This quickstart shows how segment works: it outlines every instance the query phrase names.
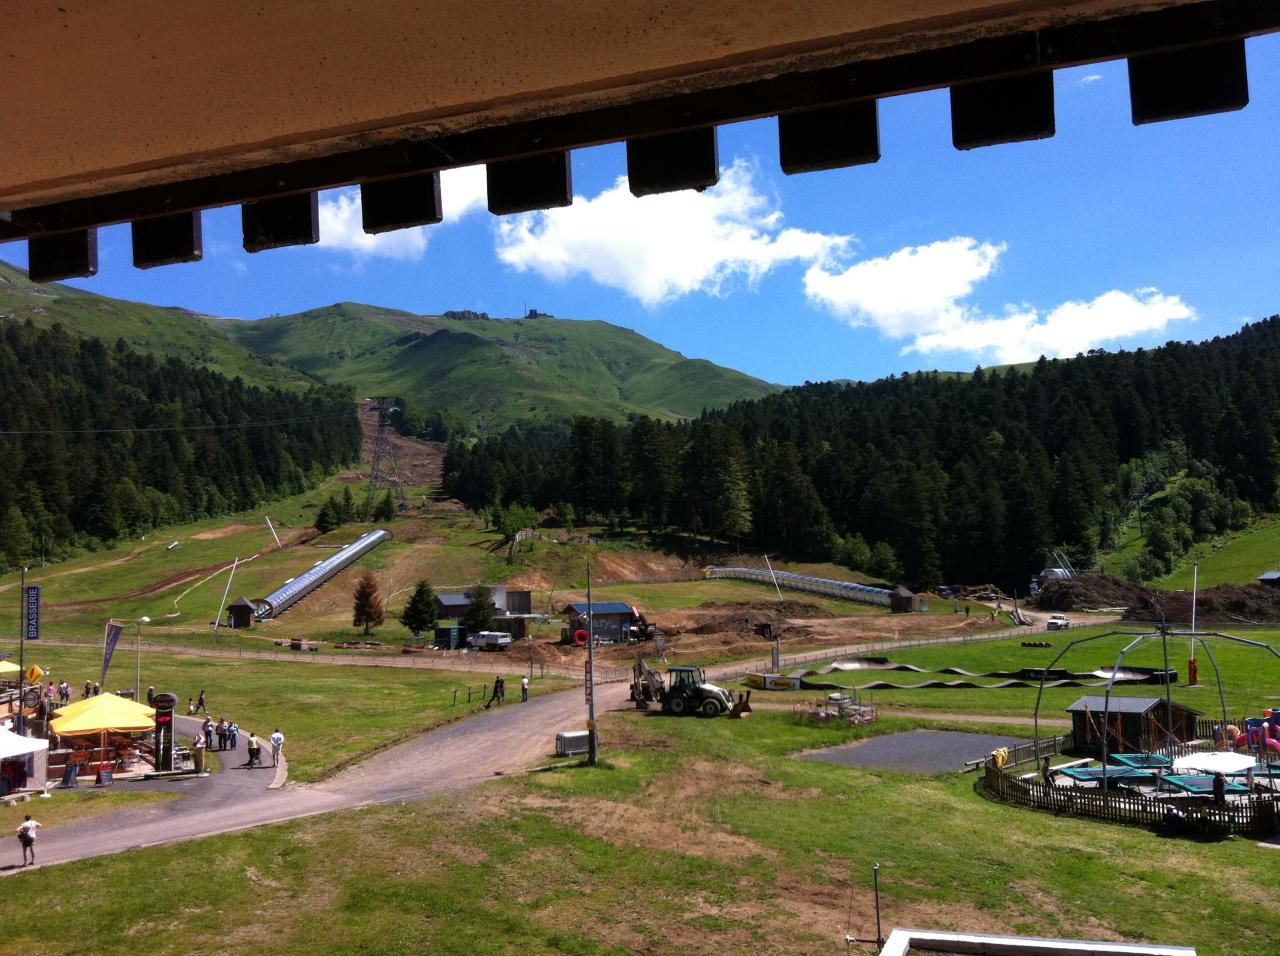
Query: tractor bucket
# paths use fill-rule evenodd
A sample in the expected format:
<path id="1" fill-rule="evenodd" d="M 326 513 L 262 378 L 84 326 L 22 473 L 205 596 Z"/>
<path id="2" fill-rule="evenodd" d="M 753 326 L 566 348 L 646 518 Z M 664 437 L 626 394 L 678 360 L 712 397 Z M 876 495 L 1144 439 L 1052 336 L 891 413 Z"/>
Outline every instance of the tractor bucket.
<path id="1" fill-rule="evenodd" d="M 729 716 L 735 718 L 740 718 L 753 712 L 750 703 L 751 690 L 746 690 L 740 695 L 730 711 Z"/>

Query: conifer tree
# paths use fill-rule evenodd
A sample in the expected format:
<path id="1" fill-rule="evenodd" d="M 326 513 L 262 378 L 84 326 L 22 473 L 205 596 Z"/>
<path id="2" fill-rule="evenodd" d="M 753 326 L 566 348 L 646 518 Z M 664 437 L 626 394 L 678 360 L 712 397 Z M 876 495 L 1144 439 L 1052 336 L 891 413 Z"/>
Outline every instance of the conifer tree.
<path id="1" fill-rule="evenodd" d="M 437 619 L 437 613 L 435 605 L 435 593 L 427 580 L 419 580 L 401 616 L 402 623 L 415 637 L 419 636 L 425 631 L 435 626 Z"/>
<path id="2" fill-rule="evenodd" d="M 354 591 L 353 608 L 353 626 L 363 627 L 363 632 L 366 636 L 372 633 L 372 629 L 384 623 L 384 607 L 376 580 L 371 572 L 365 571 L 358 580 Z"/>

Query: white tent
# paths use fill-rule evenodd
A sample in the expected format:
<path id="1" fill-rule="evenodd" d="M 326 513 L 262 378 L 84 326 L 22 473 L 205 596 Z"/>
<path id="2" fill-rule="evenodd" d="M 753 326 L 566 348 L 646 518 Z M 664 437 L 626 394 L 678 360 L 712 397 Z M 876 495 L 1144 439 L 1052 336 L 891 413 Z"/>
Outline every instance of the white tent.
<path id="1" fill-rule="evenodd" d="M 1220 772 L 1224 774 L 1242 772 L 1255 765 L 1255 759 L 1252 755 L 1227 752 L 1205 752 L 1185 755 L 1174 759 L 1173 766 L 1174 772 L 1183 773 L 1193 771 L 1208 773 Z"/>
<path id="2" fill-rule="evenodd" d="M 27 737 L 16 734 L 9 730 L 0 728 L 0 764 L 12 760 L 23 760 L 26 765 L 22 767 L 12 764 L 3 771 L 4 784 L 0 788 L 8 792 L 9 786 L 24 786 L 29 789 L 41 790 L 45 785 L 47 776 L 49 740 Z"/>

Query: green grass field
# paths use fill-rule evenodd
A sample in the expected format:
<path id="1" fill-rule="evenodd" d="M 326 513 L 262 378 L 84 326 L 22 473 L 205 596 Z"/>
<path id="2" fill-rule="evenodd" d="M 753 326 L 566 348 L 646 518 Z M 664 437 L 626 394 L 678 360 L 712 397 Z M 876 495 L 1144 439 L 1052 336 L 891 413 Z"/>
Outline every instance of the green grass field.
<path id="1" fill-rule="evenodd" d="M 603 729 L 604 765 L 505 779 L 455 799 L 336 814 L 16 876 L 15 892 L 60 932 L 50 934 L 34 921 L 17 921 L 10 932 L 12 946 L 36 954 L 67 954 L 92 937 L 96 952 L 353 953 L 546 953 L 725 952 L 812 953 L 838 949 L 845 931 L 868 937 L 875 932 L 869 868 L 879 861 L 885 928 L 905 925 L 1195 945 L 1202 956 L 1268 952 L 1280 934 L 1280 912 L 1268 904 L 1280 891 L 1272 852 L 1240 838 L 1207 843 L 1161 839 L 1148 831 L 1026 811 L 986 801 L 974 793 L 972 775 L 914 776 L 793 760 L 789 753 L 919 725 L 896 720 L 860 730 L 802 727 L 785 714 L 758 713 L 748 720 L 680 720 L 629 713 L 609 714 Z M 152 893 L 156 871 L 167 872 L 165 893 Z"/>
<path id="2" fill-rule="evenodd" d="M 1056 647 L 1048 650 L 1021 647 L 1019 639 L 907 649 L 888 654 L 893 662 L 929 668 L 955 667 L 980 672 L 1047 666 L 1069 642 L 1114 629 L 1109 627 L 1082 629 L 1051 635 Z M 887 714 L 895 709 L 949 714 L 984 715 L 1030 718 L 1034 712 L 1038 688 L 878 690 L 864 692 Z M 1280 658 L 1251 648 L 1215 641 L 1210 647 L 1223 675 L 1223 687 L 1229 718 L 1258 713 L 1265 707 L 1280 706 Z M 1169 666 L 1178 672 L 1180 683 L 1172 689 L 1172 699 L 1214 717 L 1222 713 L 1211 663 L 1203 650 L 1198 650 L 1200 686 L 1186 687 L 1187 640 L 1169 639 Z M 814 679 L 851 687 L 878 680 L 907 685 L 933 679 L 994 684 L 998 678 L 965 678 L 954 675 L 901 671 L 867 670 L 835 672 Z M 1118 653 L 1133 637 L 1109 637 L 1083 644 L 1069 651 L 1054 667 L 1084 673 L 1115 664 Z M 1084 694 L 1104 694 L 1105 688 L 1063 687 L 1045 689 L 1041 709 L 1041 717 L 1066 718 L 1065 708 Z M 1124 659 L 1129 666 L 1164 667 L 1161 644 L 1157 639 L 1139 646 Z M 1116 685 L 1112 693 L 1130 696 L 1163 696 L 1164 688 L 1156 685 Z M 805 700 L 822 694 L 814 691 L 760 692 L 756 696 L 764 700 Z M 1280 632 L 1249 632 L 1238 636 L 1280 647 Z M 1134 635 L 1145 631 L 1129 625 L 1113 628 Z"/>
<path id="3" fill-rule="evenodd" d="M 303 781 L 316 778 L 337 765 L 414 732 L 419 732 L 471 713 L 483 702 L 477 697 L 481 686 L 492 680 L 499 666 L 510 682 L 518 682 L 521 671 L 517 659 L 485 660 L 487 670 L 472 672 L 351 667 L 333 664 L 209 658 L 158 653 L 142 655 L 142 685 L 177 694 L 181 703 L 205 690 L 211 716 L 237 720 L 245 735 L 254 730 L 263 737 L 279 726 L 287 737 L 291 779 Z M 31 647 L 27 659 L 51 670 L 52 679 L 68 679 L 75 690 L 99 675 L 101 651 L 45 644 Z M 119 648 L 104 689 L 134 685 L 135 657 L 130 647 Z M 566 686 L 562 680 L 535 677 L 530 692 L 535 695 Z M 476 699 L 467 704 L 467 687 L 476 691 Z M 460 691 L 455 705 L 453 691 Z"/>
<path id="4" fill-rule="evenodd" d="M 1153 582 L 1156 586 L 1172 590 L 1179 589 L 1191 590 L 1193 581 L 1193 563 L 1199 562 L 1198 582 L 1200 589 L 1222 584 L 1253 584 L 1260 573 L 1280 568 L 1280 522 L 1267 520 L 1243 532 L 1200 544 L 1186 557 L 1172 573 Z"/>

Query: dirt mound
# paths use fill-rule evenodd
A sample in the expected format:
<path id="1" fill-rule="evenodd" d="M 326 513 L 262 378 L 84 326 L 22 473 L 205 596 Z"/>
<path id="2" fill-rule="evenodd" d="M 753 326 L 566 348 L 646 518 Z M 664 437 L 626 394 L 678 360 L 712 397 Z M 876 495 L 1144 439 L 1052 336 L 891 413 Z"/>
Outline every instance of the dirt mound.
<path id="1" fill-rule="evenodd" d="M 1066 580 L 1052 581 L 1040 590 L 1035 599 L 1035 604 L 1040 610 L 1061 611 L 1108 608 L 1131 608 L 1147 606 L 1154 595 L 1165 593 L 1106 574 L 1085 574 Z"/>
<path id="2" fill-rule="evenodd" d="M 597 577 L 601 582 L 671 582 L 697 579 L 703 575 L 700 565 L 691 564 L 676 556 L 658 552 L 640 551 L 600 551 L 595 557 Z"/>
<path id="3" fill-rule="evenodd" d="M 507 588 L 517 590 L 522 589 L 536 591 L 550 591 L 555 587 L 555 583 L 547 573 L 539 570 L 527 570 L 514 576 L 507 581 Z"/>
<path id="4" fill-rule="evenodd" d="M 1035 604 L 1040 610 L 1066 611 L 1118 607 L 1126 608 L 1122 617 L 1127 621 L 1160 622 L 1181 626 L 1190 625 L 1192 596 L 1188 591 L 1167 591 L 1138 584 L 1108 575 L 1088 574 L 1067 580 L 1051 582 L 1038 593 Z M 1280 589 L 1257 584 L 1243 585 L 1226 584 L 1199 591 L 1196 610 L 1197 625 L 1266 624 L 1280 623 Z"/>
<path id="5" fill-rule="evenodd" d="M 1280 622 L 1280 589 L 1254 584 L 1241 586 L 1227 584 L 1200 591 L 1196 603 L 1197 625 L 1270 624 Z M 1156 591 L 1146 603 L 1129 607 L 1124 616 L 1126 620 L 1147 621 L 1162 621 L 1179 625 L 1189 625 L 1191 618 L 1191 594 L 1187 592 L 1170 592 Z"/>

